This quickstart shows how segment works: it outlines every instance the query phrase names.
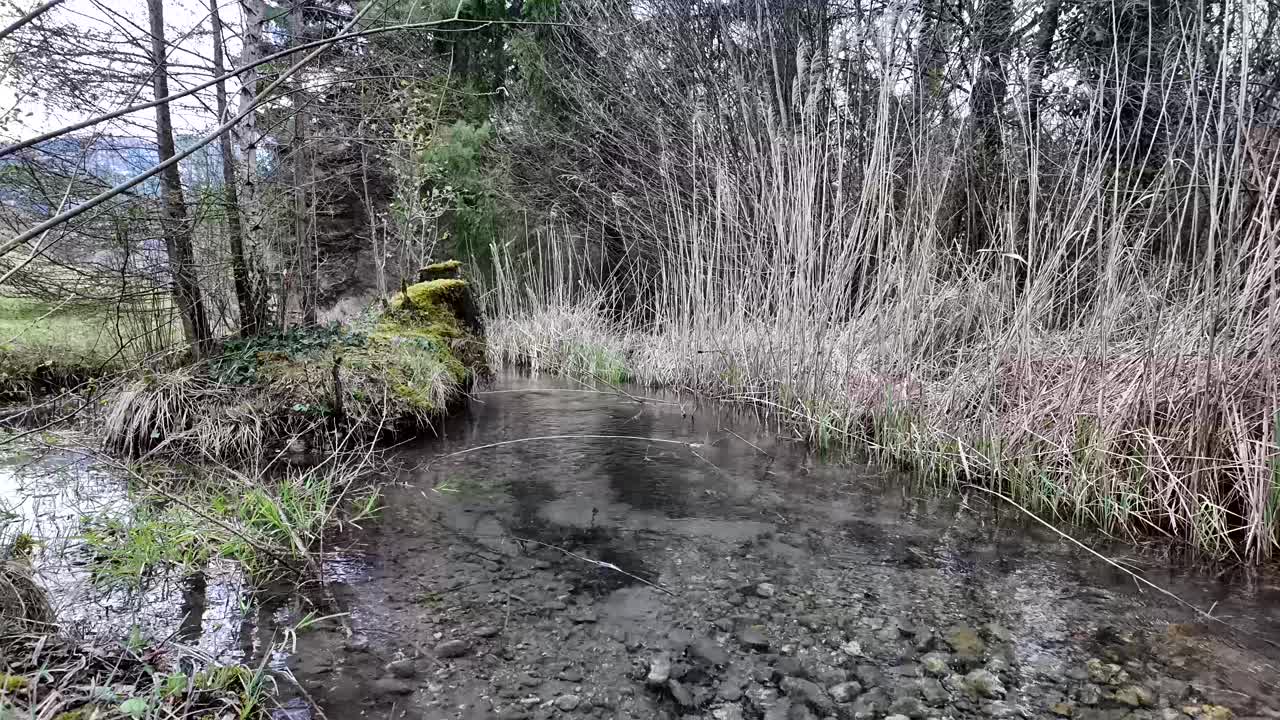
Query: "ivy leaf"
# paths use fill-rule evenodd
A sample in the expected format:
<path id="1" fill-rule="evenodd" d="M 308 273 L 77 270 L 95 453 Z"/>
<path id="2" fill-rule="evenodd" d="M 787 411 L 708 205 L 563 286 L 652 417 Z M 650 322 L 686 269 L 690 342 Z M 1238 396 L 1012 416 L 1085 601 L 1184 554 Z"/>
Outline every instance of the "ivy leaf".
<path id="1" fill-rule="evenodd" d="M 148 703 L 146 699 L 141 697 L 134 697 L 122 703 L 119 707 L 119 711 L 123 714 L 136 719 L 143 717 L 146 713 L 148 708 Z"/>

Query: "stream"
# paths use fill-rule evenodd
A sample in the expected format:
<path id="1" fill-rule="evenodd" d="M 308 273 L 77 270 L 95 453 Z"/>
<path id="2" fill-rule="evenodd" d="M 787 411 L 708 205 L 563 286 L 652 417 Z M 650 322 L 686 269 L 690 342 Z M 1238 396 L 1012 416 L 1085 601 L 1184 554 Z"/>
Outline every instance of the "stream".
<path id="1" fill-rule="evenodd" d="M 598 392 L 563 380 L 509 376 L 479 394 L 466 412 L 445 422 L 438 437 L 396 450 L 407 470 L 385 493 L 383 514 L 346 548 L 325 555 L 333 594 L 348 616 L 300 631 L 270 663 L 304 690 L 279 713 L 293 720 L 322 713 L 326 718 L 650 718 L 906 720 L 947 717 L 1149 719 L 1280 717 L 1280 590 L 1265 573 L 1217 573 L 1179 566 L 1092 538 L 1087 541 L 1184 601 L 1153 590 L 986 494 L 932 496 L 895 472 L 854 464 L 830 464 L 741 410 L 664 395 L 639 403 L 640 388 Z M 244 605 L 235 572 L 211 573 L 196 605 L 189 587 L 174 587 L 142 604 L 188 630 L 187 640 L 215 659 L 249 661 L 298 616 L 288 596 Z M 1213 621 L 1188 606 L 1212 611 Z"/>

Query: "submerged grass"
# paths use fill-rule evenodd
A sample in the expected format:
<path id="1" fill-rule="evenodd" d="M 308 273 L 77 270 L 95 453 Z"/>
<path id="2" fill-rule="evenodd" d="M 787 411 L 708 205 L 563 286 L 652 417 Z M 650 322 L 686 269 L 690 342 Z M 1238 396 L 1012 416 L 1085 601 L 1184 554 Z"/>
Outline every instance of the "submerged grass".
<path id="1" fill-rule="evenodd" d="M 9 634 L 0 639 L 0 711 L 7 717 L 38 717 L 53 720 L 173 720 L 210 717 L 263 720 L 272 716 L 276 682 L 265 666 L 212 665 L 190 673 L 158 660 L 171 648 L 158 645 L 126 643 L 87 651 L 66 639 L 45 634 Z"/>
<path id="2" fill-rule="evenodd" d="M 94 557 L 91 567 L 96 583 L 136 590 L 168 575 L 200 572 L 214 557 L 235 561 L 256 585 L 309 576 L 315 569 L 313 554 L 347 529 L 377 515 L 380 494 L 378 480 L 383 474 L 383 460 L 371 446 L 356 450 L 331 454 L 320 463 L 307 467 L 266 468 L 253 475 L 231 466 L 186 468 L 180 472 L 146 466 L 129 469 L 134 478 L 134 510 L 127 518 L 87 519 L 83 536 Z"/>
<path id="3" fill-rule="evenodd" d="M 325 583 L 319 555 L 336 547 L 348 537 L 347 530 L 378 513 L 379 485 L 386 471 L 381 453 L 369 443 L 356 450 L 331 454 L 304 468 L 277 463 L 255 469 L 225 465 L 180 466 L 156 463 L 126 463 L 101 456 L 94 461 L 95 473 L 110 473 L 128 483 L 129 504 L 108 503 L 82 513 L 80 521 L 54 531 L 57 542 L 46 547 L 21 531 L 22 516 L 13 515 L 0 522 L 0 670 L 6 692 L 0 692 L 0 716 L 63 718 L 218 718 L 265 719 L 276 709 L 274 676 L 265 662 L 281 649 L 270 646 L 261 648 L 261 665 L 218 665 L 164 631 L 154 636 L 135 624 L 125 638 L 99 631 L 85 638 L 71 627 L 60 627 L 48 595 L 26 562 L 33 549 L 76 554 L 58 561 L 89 571 L 85 597 L 146 598 L 156 591 L 198 581 L 233 564 L 242 571 L 248 599 L 261 589 L 279 590 L 282 583 Z M 275 639 L 282 644 L 313 620 L 308 619 Z M 328 594 L 312 601 L 327 606 L 334 602 Z M 70 597 L 53 597 L 64 611 Z M 92 490 L 78 486 L 66 490 L 75 495 Z"/>

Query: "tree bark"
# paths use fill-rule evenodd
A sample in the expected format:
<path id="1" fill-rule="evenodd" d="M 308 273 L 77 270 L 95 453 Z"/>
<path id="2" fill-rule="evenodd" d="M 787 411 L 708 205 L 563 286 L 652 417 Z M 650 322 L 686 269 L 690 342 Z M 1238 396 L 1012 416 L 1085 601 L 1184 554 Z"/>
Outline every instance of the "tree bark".
<path id="1" fill-rule="evenodd" d="M 1004 178 L 1002 130 L 1004 105 L 1007 94 L 1006 62 L 1010 56 L 1013 43 L 1011 36 L 1014 12 L 1012 0 L 982 0 L 975 34 L 979 59 L 971 99 L 974 136 L 974 154 L 967 194 L 968 199 L 966 240 L 970 251 L 974 252 L 992 246 L 991 226 L 998 215 L 990 206 L 996 204 L 1001 196 Z"/>
<path id="2" fill-rule="evenodd" d="M 305 70 L 299 72 L 292 97 L 293 107 L 293 146 L 292 150 L 294 237 L 298 259 L 299 287 L 300 295 L 299 301 L 303 322 L 306 326 L 314 324 L 316 319 L 317 271 L 316 252 L 310 226 L 310 186 L 309 159 L 306 146 L 309 121 L 305 88 L 306 79 Z M 288 16 L 289 32 L 294 45 L 304 43 L 303 2 L 296 2 L 291 6 Z"/>
<path id="3" fill-rule="evenodd" d="M 1029 100 L 1028 129 L 1033 138 L 1037 138 L 1040 130 L 1039 124 L 1040 108 L 1044 97 L 1043 80 L 1048 61 L 1051 56 L 1053 41 L 1058 29 L 1062 0 L 1046 0 L 1029 53 L 1028 94 Z"/>
<path id="4" fill-rule="evenodd" d="M 233 131 L 233 139 L 240 152 L 238 187 L 238 199 L 243 221 L 244 237 L 250 247 L 263 248 L 261 201 L 258 183 L 257 151 L 260 138 L 257 127 L 256 112 L 249 112 Z M 260 57 L 265 23 L 265 0 L 240 0 L 243 44 L 239 63 L 241 67 L 253 65 Z M 250 287 L 259 321 L 259 331 L 268 324 L 268 306 L 271 293 L 266 272 L 260 264 L 257 284 L 251 283 Z M 256 67 L 251 67 L 240 75 L 240 89 L 237 100 L 239 113 L 251 106 L 257 94 L 259 73 Z"/>
<path id="5" fill-rule="evenodd" d="M 212 338 L 194 260 L 192 230 L 188 221 L 178 165 L 174 163 L 160 173 L 163 209 L 161 222 L 172 278 L 173 293 L 181 315 L 185 336 L 197 358 L 206 356 Z M 153 88 L 156 98 L 169 96 L 163 6 L 163 0 L 147 0 L 154 70 Z M 159 160 L 164 163 L 176 154 L 169 103 L 156 106 L 156 132 Z"/>
<path id="6" fill-rule="evenodd" d="M 249 284 L 249 268 L 245 251 L 244 234 L 238 197 L 236 162 L 230 130 L 219 137 L 223 183 L 223 204 L 231 255 L 232 274 L 240 321 L 240 333 L 243 338 L 257 334 L 259 317 L 254 297 Z M 222 25 L 217 0 L 210 0 L 211 21 L 213 36 L 213 73 L 220 77 L 225 71 Z M 216 106 L 220 122 L 224 122 L 228 113 L 228 105 L 225 81 L 219 80 L 215 87 Z"/>

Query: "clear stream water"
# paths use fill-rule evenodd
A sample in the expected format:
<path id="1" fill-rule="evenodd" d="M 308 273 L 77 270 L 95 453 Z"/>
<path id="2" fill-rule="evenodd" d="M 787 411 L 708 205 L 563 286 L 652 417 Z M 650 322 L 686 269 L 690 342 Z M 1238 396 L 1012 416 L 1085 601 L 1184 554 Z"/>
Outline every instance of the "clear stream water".
<path id="1" fill-rule="evenodd" d="M 1238 716 L 1280 717 L 1280 590 L 1265 574 L 1211 573 L 1134 556 L 1120 558 L 1143 576 L 1224 622 L 1211 622 L 983 495 L 930 497 L 897 473 L 860 465 L 830 464 L 743 412 L 666 395 L 648 403 L 554 379 L 507 377 L 442 426 L 441 435 L 398 450 L 406 470 L 386 493 L 383 517 L 326 559 L 331 592 L 348 616 L 301 631 L 269 660 L 303 691 L 283 683 L 289 716 L 430 718 L 673 717 L 739 718 L 1044 717 L 1222 720 L 1223 706 Z M 74 549 L 53 553 L 52 539 L 71 544 L 86 501 L 123 513 L 120 485 L 83 461 L 13 459 L 0 470 L 0 491 L 45 541 L 40 570 L 64 619 L 87 632 L 121 632 L 138 623 L 155 637 L 176 634 L 207 658 L 256 662 L 305 611 L 295 596 L 247 592 L 233 568 L 212 568 L 201 581 L 164 584 L 138 599 L 89 588 Z"/>

